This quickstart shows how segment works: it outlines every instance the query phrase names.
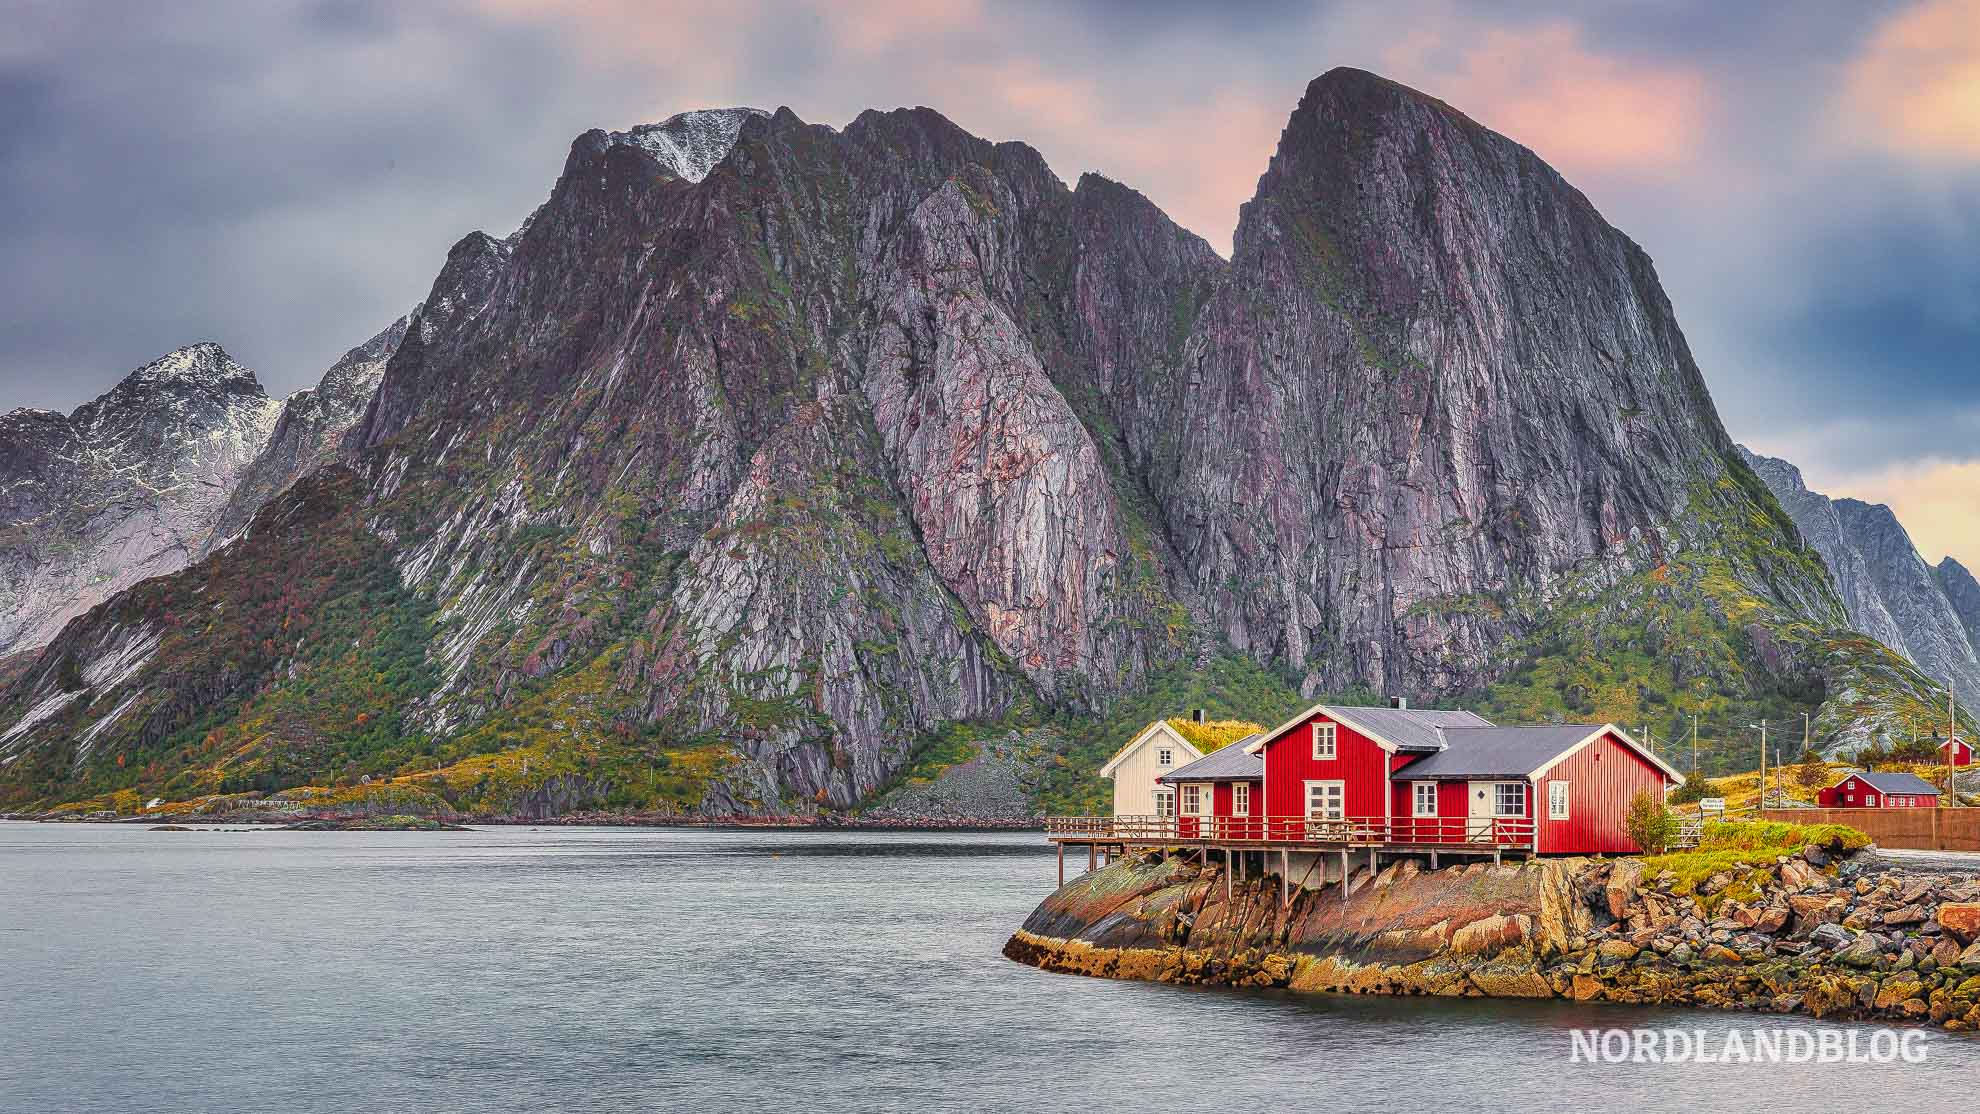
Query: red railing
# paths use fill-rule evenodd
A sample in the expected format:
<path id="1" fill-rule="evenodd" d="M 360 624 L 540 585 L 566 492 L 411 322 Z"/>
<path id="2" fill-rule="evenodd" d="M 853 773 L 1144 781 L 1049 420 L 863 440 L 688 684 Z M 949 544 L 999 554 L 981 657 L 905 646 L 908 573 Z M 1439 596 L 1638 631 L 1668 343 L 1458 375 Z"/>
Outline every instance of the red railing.
<path id="1" fill-rule="evenodd" d="M 1389 845 L 1476 846 L 1495 848 L 1527 848 L 1534 844 L 1535 823 L 1524 818 L 1359 818 L 1124 816 L 1120 817 L 1049 817 L 1045 822 L 1048 835 L 1098 838 L 1145 842 L 1177 841 L 1327 844 L 1373 846 Z"/>

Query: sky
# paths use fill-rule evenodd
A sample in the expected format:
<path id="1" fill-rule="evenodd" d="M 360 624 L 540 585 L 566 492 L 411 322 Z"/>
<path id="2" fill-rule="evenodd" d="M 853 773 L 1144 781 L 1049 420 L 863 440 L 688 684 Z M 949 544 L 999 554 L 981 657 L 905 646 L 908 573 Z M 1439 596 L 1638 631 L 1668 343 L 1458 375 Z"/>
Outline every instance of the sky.
<path id="1" fill-rule="evenodd" d="M 784 0 L 676 3 L 665 0 L 181 0 L 168 4 L 0 0 L 0 395 L 0 405 L 70 409 L 165 350 L 216 339 L 279 395 L 311 384 L 331 362 L 423 298 L 450 245 L 472 229 L 505 236 L 547 195 L 573 138 L 590 127 L 623 128 L 695 107 L 788 105 L 806 120 L 842 126 L 865 108 L 930 105 L 980 136 L 1031 142 L 1067 182 L 1091 169 L 1135 186 L 1222 251 L 1306 82 L 1339 64 L 1367 68 L 1436 95 L 1546 157 L 1651 254 L 1732 436 L 1756 450 L 1795 461 L 1818 490 L 1892 504 L 1929 560 L 1949 553 L 1980 564 L 1980 0 L 1611 3 L 1388 0 L 1382 3 L 886 0 L 856 5 Z"/>

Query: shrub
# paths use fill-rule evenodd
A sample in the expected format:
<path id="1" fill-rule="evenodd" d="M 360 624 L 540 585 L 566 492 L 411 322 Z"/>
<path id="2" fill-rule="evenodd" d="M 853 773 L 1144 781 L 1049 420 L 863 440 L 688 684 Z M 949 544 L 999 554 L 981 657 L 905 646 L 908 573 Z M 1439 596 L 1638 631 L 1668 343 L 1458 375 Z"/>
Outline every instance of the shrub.
<path id="1" fill-rule="evenodd" d="M 1645 854 L 1662 853 L 1676 835 L 1677 820 L 1656 796 L 1645 790 L 1637 793 L 1632 799 L 1626 815 L 1626 829 L 1630 837 Z"/>
<path id="2" fill-rule="evenodd" d="M 1682 804 L 1695 803 L 1709 797 L 1720 796 L 1713 782 L 1699 774 L 1694 774 L 1681 786 L 1670 794 L 1667 799 L 1670 804 Z"/>

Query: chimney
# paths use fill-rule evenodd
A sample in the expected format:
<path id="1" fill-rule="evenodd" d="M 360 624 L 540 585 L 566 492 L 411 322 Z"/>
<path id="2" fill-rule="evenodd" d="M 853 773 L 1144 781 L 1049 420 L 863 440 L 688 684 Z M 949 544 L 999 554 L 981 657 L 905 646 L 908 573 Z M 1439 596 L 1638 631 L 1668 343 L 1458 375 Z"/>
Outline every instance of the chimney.
<path id="1" fill-rule="evenodd" d="M 1392 696 L 1390 699 L 1390 704 L 1393 709 L 1404 710 L 1408 710 L 1408 702 L 1406 698 L 1401 696 Z"/>
<path id="2" fill-rule="evenodd" d="M 1192 718 L 1195 723 L 1202 724 L 1206 721 L 1206 710 L 1200 707 L 1192 710 Z"/>

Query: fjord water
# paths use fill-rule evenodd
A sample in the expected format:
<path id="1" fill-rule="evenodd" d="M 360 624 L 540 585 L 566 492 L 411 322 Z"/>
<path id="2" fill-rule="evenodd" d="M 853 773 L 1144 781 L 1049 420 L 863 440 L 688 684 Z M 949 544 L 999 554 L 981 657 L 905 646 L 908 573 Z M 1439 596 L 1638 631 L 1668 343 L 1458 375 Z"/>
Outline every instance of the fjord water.
<path id="1" fill-rule="evenodd" d="M 1931 1032 L 1925 1064 L 1571 1064 L 1569 1031 L 1594 1026 L 1703 1029 L 1717 1042 L 1729 1026 L 1823 1028 L 1823 1023 L 1731 1014 L 1540 1003 L 1332 997 L 1182 988 L 1046 974 L 1002 959 L 1001 943 L 1053 884 L 1053 859 L 1037 834 L 860 833 L 565 828 L 439 833 L 152 832 L 139 827 L 0 824 L 0 950 L 7 972 L 0 1012 L 0 1110 L 181 1111 L 1108 1109 L 1543 1110 L 1970 1109 L 1980 1066 L 1980 1039 Z"/>

